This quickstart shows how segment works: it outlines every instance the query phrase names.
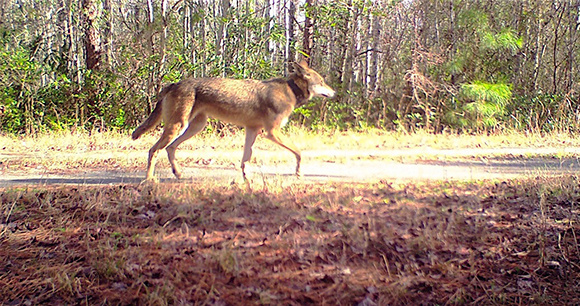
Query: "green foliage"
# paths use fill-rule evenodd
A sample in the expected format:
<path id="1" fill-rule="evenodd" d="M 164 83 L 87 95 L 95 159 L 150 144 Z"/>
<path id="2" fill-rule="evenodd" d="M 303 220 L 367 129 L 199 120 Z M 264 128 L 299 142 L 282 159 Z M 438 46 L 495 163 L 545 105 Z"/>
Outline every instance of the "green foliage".
<path id="1" fill-rule="evenodd" d="M 510 28 L 505 28 L 501 30 L 501 32 L 496 34 L 489 32 L 483 33 L 481 45 L 484 50 L 501 51 L 508 51 L 512 54 L 515 54 L 522 47 L 523 43 L 523 38 L 517 36 Z"/>
<path id="2" fill-rule="evenodd" d="M 116 75 L 111 74 L 88 71 L 85 76 L 84 90 L 79 89 L 75 83 L 64 74 L 59 75 L 52 81 L 44 84 L 43 76 L 58 73 L 47 65 L 40 62 L 32 56 L 31 51 L 23 47 L 10 47 L 6 44 L 0 54 L 0 84 L 2 88 L 0 92 L 0 105 L 3 111 L 0 117 L 0 130 L 6 132 L 17 133 L 21 132 L 32 133 L 46 129 L 57 130 L 67 129 L 75 125 L 90 127 L 112 127 L 121 128 L 125 126 L 125 111 L 119 102 L 123 99 L 124 91 Z"/>
<path id="3" fill-rule="evenodd" d="M 499 110 L 504 108 L 507 103 L 511 99 L 512 93 L 511 86 L 506 84 L 494 84 L 483 82 L 475 82 L 471 84 L 463 84 L 461 87 L 461 94 L 467 99 L 476 101 L 478 103 L 488 103 L 496 108 L 498 113 Z"/>
<path id="4" fill-rule="evenodd" d="M 502 80 L 508 78 L 512 73 L 510 67 L 507 63 L 513 60 L 513 56 L 523 47 L 523 38 L 518 36 L 512 28 L 504 26 L 494 30 L 490 20 L 485 12 L 477 9 L 470 9 L 458 15 L 458 22 L 462 37 L 457 43 L 456 51 L 444 66 L 447 68 L 448 73 L 452 75 L 463 74 L 464 79 L 469 83 L 473 80 L 481 79 Z"/>
<path id="5" fill-rule="evenodd" d="M 0 48 L 0 105 L 3 109 L 3 113 L 0 117 L 0 127 L 3 131 L 12 132 L 17 132 L 25 130 L 28 132 L 32 132 L 42 125 L 42 120 L 45 109 L 45 104 L 39 91 L 39 86 L 41 82 L 41 77 L 48 68 L 35 61 L 29 50 L 22 46 L 14 46 L 8 43 L 6 38 L 2 40 L 3 45 Z"/>
<path id="6" fill-rule="evenodd" d="M 576 133 L 580 132 L 580 102 L 580 98 L 567 95 L 544 93 L 540 93 L 532 96 L 520 96 L 514 97 L 507 107 L 507 112 L 510 116 L 512 127 L 518 130 L 528 130 L 542 133 L 561 132 Z"/>
<path id="7" fill-rule="evenodd" d="M 506 113 L 506 107 L 512 97 L 512 85 L 499 83 L 495 84 L 483 82 L 475 82 L 470 84 L 462 84 L 460 92 L 460 96 L 463 100 L 468 102 L 464 104 L 463 109 L 468 120 L 468 125 L 463 127 L 468 127 L 477 130 L 484 129 L 488 130 L 495 129 Z"/>
<path id="8" fill-rule="evenodd" d="M 296 16 L 290 16 L 290 2 L 280 2 L 274 5 L 267 1 L 177 1 L 163 14 L 160 2 L 153 1 L 153 22 L 149 20 L 147 3 L 121 1 L 98 13 L 94 24 L 101 33 L 102 63 L 96 71 L 85 71 L 83 64 L 85 32 L 82 23 L 83 13 L 80 3 L 8 0 L 3 18 L 7 19 L 0 28 L 0 131 L 14 133 L 33 133 L 44 129 L 59 130 L 74 126 L 89 129 L 126 129 L 134 127 L 150 112 L 162 87 L 187 77 L 219 77 L 269 79 L 291 71 L 290 62 L 306 57 L 337 91 L 336 99 L 316 99 L 299 108 L 293 116 L 301 125 L 342 130 L 375 127 L 411 130 L 426 128 L 432 131 L 455 129 L 477 131 L 504 127 L 542 130 L 567 129 L 576 131 L 578 123 L 578 71 L 576 62 L 580 54 L 575 10 L 561 12 L 566 6 L 546 6 L 536 1 L 525 4 L 508 1 L 388 1 L 352 0 L 296 2 Z M 306 17 L 313 19 L 312 50 L 303 49 Z M 293 20 L 294 34 L 288 37 L 287 20 Z"/>
<path id="9" fill-rule="evenodd" d="M 494 22 L 497 15 L 491 18 L 486 8 L 475 5 L 468 9 L 462 10 L 458 7 L 457 23 L 458 27 L 453 29 L 456 36 L 452 51 L 448 59 L 440 64 L 430 75 L 439 75 L 444 88 L 453 88 L 446 93 L 439 95 L 443 112 L 440 116 L 442 124 L 452 128 L 467 129 L 472 131 L 493 130 L 506 125 L 506 120 L 510 119 L 507 109 L 512 101 L 513 89 L 513 62 L 518 53 L 524 47 L 524 39 L 506 24 Z"/>

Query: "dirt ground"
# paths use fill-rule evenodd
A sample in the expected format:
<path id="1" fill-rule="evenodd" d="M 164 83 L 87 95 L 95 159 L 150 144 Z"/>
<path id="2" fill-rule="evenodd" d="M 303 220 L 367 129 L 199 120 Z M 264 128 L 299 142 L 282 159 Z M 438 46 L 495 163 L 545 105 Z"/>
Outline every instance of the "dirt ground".
<path id="1" fill-rule="evenodd" d="M 353 150 L 315 151 L 303 152 L 302 172 L 303 176 L 300 180 L 316 182 L 360 182 L 382 180 L 460 180 L 505 179 L 538 175 L 559 175 L 569 173 L 577 173 L 580 169 L 580 161 L 574 155 L 578 150 L 571 148 L 544 148 L 517 149 L 406 150 L 393 150 L 357 151 Z M 0 160 L 4 165 L 0 164 L 0 187 L 28 185 L 77 184 L 104 184 L 137 183 L 143 179 L 146 156 L 141 153 L 139 164 L 132 166 L 119 166 L 105 161 L 99 165 L 67 167 L 55 167 L 49 170 L 45 165 L 41 166 L 44 156 L 30 157 L 24 162 L 19 160 L 20 157 L 0 154 Z M 199 180 L 210 180 L 223 183 L 241 179 L 240 171 L 236 163 L 223 164 L 205 160 L 205 153 L 180 151 L 179 158 L 191 162 L 183 164 L 184 176 L 183 183 L 194 183 Z M 281 162 L 272 163 L 264 162 L 247 164 L 251 180 L 261 180 L 268 178 L 292 181 L 296 180 L 293 174 L 294 161 L 289 158 Z M 160 154 L 160 162 L 157 167 L 157 174 L 163 182 L 175 182 L 164 154 Z M 88 152 L 84 155 L 75 153 L 75 158 L 79 160 L 95 158 L 94 153 Z M 50 156 L 53 163 L 60 158 L 65 159 L 66 155 Z M 227 159 L 232 155 L 239 155 L 239 152 L 228 152 Z M 268 154 L 263 153 L 263 160 L 267 160 Z M 108 154 L 112 156 L 116 154 L 99 152 L 100 155 Z"/>
<path id="2" fill-rule="evenodd" d="M 205 159 L 193 151 L 179 154 L 187 179 L 175 181 L 165 161 L 158 166 L 161 184 L 138 184 L 144 176 L 144 154 L 132 161 L 123 156 L 105 158 L 92 155 L 58 156 L 0 156 L 0 305 L 467 305 L 580 305 L 580 246 L 577 235 L 580 231 L 580 182 L 576 175 L 580 167 L 572 151 L 561 149 L 492 151 L 454 150 L 329 151 L 304 151 L 303 179 L 293 177 L 293 160 L 283 159 L 270 163 L 265 158 L 249 164 L 250 184 L 244 184 L 236 164 Z"/>

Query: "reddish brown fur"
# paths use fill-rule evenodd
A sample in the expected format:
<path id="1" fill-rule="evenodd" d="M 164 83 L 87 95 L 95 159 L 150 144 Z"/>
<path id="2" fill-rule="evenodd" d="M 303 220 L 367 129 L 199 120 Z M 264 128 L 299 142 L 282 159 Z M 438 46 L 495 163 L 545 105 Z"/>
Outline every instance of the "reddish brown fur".
<path id="1" fill-rule="evenodd" d="M 162 119 L 165 123 L 164 130 L 159 140 L 149 151 L 147 174 L 147 180 L 155 180 L 153 175 L 157 151 L 166 148 L 173 172 L 177 178 L 181 178 L 181 171 L 175 160 L 175 151 L 179 145 L 199 132 L 205 125 L 208 117 L 246 127 L 246 139 L 241 167 L 245 179 L 245 163 L 251 158 L 253 142 L 263 128 L 267 138 L 294 153 L 297 161 L 296 174 L 299 175 L 301 155 L 293 143 L 280 133 L 280 129 L 296 106 L 305 102 L 314 95 L 333 96 L 334 92 L 324 81 L 322 77 L 304 63 L 295 65 L 296 71 L 287 78 L 280 78 L 264 81 L 214 78 L 186 79 L 178 83 L 170 84 L 160 92 L 157 104 L 153 112 L 132 134 L 132 138 L 136 139 L 157 125 Z M 184 132 L 178 137 L 185 127 Z"/>

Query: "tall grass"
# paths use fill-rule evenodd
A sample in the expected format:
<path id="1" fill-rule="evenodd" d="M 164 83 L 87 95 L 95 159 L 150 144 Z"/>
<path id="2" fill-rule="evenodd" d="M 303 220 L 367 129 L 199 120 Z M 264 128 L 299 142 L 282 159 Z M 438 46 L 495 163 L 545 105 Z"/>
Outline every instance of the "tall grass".
<path id="1" fill-rule="evenodd" d="M 554 132 L 550 133 L 512 132 L 497 132 L 489 134 L 470 134 L 450 132 L 435 134 L 420 130 L 412 133 L 401 131 L 386 131 L 378 129 L 368 129 L 356 131 L 342 131 L 322 129 L 315 131 L 295 126 L 289 126 L 284 133 L 290 137 L 294 143 L 304 150 L 320 150 L 341 149 L 345 150 L 398 149 L 420 148 L 425 147 L 437 149 L 516 147 L 568 147 L 580 145 L 580 140 L 575 134 Z M 97 150 L 147 150 L 156 142 L 160 135 L 160 128 L 155 131 L 147 134 L 136 141 L 132 141 L 128 132 L 116 130 L 101 132 L 89 132 L 80 130 L 70 131 L 48 132 L 29 135 L 0 134 L 0 150 L 6 152 L 48 152 L 52 151 L 73 152 Z M 244 129 L 232 128 L 224 131 L 205 131 L 182 144 L 181 149 L 190 150 L 210 147 L 217 149 L 238 149 L 244 146 Z M 277 148 L 277 146 L 259 136 L 256 146 L 268 149 Z"/>

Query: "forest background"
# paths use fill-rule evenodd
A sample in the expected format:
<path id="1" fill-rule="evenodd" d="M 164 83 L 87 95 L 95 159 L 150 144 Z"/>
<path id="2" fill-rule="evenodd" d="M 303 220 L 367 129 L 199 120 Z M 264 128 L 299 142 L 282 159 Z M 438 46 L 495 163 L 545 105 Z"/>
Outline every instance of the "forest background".
<path id="1" fill-rule="evenodd" d="M 137 125 L 154 107 L 156 93 L 166 84 L 188 77 L 218 76 L 222 77 L 267 79 L 291 73 L 291 62 L 303 59 L 322 74 L 339 95 L 333 99 L 317 99 L 298 109 L 292 117 L 294 123 L 314 129 L 325 128 L 342 130 L 375 128 L 410 131 L 422 129 L 432 132 L 455 131 L 472 133 L 511 130 L 541 132 L 577 132 L 580 128 L 579 91 L 580 83 L 580 2 L 575 0 L 552 1 L 538 0 L 499 1 L 456 0 L 123 0 L 0 0 L 0 132 L 32 134 L 49 130 L 84 129 L 93 130 L 128 129 Z M 212 122 L 208 129 L 224 129 L 220 123 Z"/>

